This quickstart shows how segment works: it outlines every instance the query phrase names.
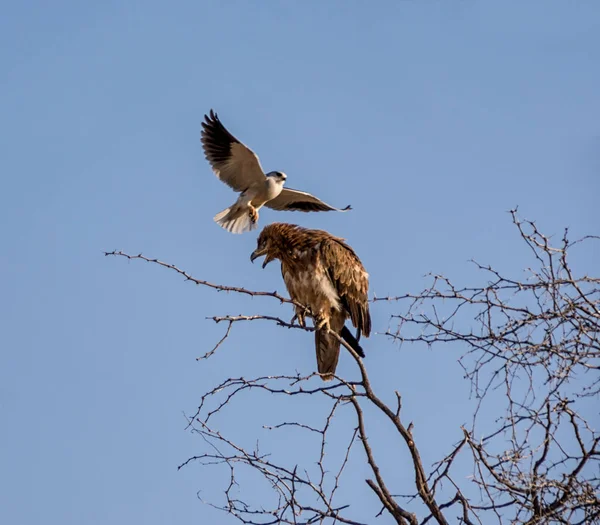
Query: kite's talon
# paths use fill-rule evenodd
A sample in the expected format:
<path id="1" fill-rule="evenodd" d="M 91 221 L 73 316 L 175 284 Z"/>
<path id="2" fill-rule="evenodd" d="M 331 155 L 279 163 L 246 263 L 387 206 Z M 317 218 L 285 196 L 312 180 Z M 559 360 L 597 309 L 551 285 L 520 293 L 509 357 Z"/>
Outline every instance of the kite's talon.
<path id="1" fill-rule="evenodd" d="M 250 204 L 249 209 L 249 215 L 250 219 L 253 224 L 257 222 L 259 218 L 259 214 L 257 210 L 252 206 Z"/>

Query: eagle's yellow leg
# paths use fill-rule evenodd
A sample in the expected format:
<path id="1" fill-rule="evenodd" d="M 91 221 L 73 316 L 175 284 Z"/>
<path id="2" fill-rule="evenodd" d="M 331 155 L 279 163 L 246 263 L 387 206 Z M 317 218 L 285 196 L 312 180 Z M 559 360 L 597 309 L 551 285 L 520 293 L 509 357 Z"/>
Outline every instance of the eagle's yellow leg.
<path id="1" fill-rule="evenodd" d="M 299 325 L 304 329 L 306 325 L 305 318 L 308 312 L 306 308 L 295 306 L 295 314 L 289 323 L 293 325 L 294 321 L 297 321 Z"/>
<path id="2" fill-rule="evenodd" d="M 325 329 L 330 330 L 329 317 L 325 316 L 319 314 L 314 316 L 313 317 L 315 328 L 319 330 L 321 329 Z"/>

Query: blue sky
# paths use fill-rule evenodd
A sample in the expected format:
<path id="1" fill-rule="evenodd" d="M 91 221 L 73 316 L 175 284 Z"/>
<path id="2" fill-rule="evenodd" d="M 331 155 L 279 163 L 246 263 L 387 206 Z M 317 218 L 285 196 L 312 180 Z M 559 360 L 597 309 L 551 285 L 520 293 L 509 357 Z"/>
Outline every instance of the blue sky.
<path id="1" fill-rule="evenodd" d="M 0 418 L 0 522 L 14 525 L 51 524 L 229 522 L 196 498 L 196 491 L 213 489 L 219 475 L 194 467 L 177 471 L 175 467 L 201 449 L 198 438 L 185 432 L 184 413 L 193 412 L 203 391 L 230 375 L 309 372 L 315 367 L 311 335 L 265 324 L 238 326 L 223 351 L 208 363 L 194 360 L 220 339 L 224 329 L 204 319 L 209 315 L 269 312 L 291 318 L 289 306 L 196 288 L 157 266 L 105 258 L 102 250 L 118 249 L 164 259 L 212 282 L 284 291 L 276 264 L 263 271 L 248 261 L 257 235 L 232 236 L 215 225 L 211 217 L 234 201 L 235 195 L 215 178 L 203 157 L 198 137 L 203 114 L 213 107 L 230 130 L 259 154 L 264 168 L 286 171 L 290 186 L 310 191 L 336 206 L 354 206 L 346 215 L 261 212 L 261 224 L 282 220 L 325 229 L 349 240 L 371 275 L 371 293 L 395 295 L 422 288 L 427 271 L 441 272 L 461 283 L 478 281 L 468 261 L 471 257 L 517 274 L 529 261 L 506 212 L 515 205 L 547 233 L 558 235 L 568 225 L 576 236 L 598 232 L 597 205 L 600 188 L 600 5 L 596 2 L 367 2 L 332 1 L 319 3 L 253 2 L 14 2 L 5 6 L 0 21 L 0 58 L 2 82 L 0 141 L 1 315 Z M 445 453 L 440 433 L 452 444 L 469 412 L 468 389 L 454 355 L 391 345 L 382 335 L 365 344 L 369 369 L 384 393 L 400 389 L 428 460 Z M 234 420 L 221 422 L 233 434 L 275 417 L 250 404 L 236 408 Z M 386 331 L 392 306 L 372 307 L 375 331 Z M 582 252 L 577 260 L 582 272 L 598 268 L 598 253 Z M 362 481 L 346 493 L 377 508 Z M 354 373 L 350 359 L 342 355 L 339 373 Z"/>

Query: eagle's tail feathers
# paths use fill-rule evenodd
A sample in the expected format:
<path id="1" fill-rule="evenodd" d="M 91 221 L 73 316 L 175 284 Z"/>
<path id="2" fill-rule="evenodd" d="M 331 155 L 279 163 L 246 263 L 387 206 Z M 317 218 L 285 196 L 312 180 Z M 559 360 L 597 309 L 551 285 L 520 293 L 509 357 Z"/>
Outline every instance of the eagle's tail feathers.
<path id="1" fill-rule="evenodd" d="M 235 234 L 239 234 L 256 229 L 257 227 L 257 222 L 252 220 L 248 209 L 244 207 L 234 205 L 233 207 L 227 208 L 214 216 L 214 221 L 227 231 Z"/>
<path id="2" fill-rule="evenodd" d="M 319 330 L 318 328 L 315 332 L 315 341 L 317 360 L 317 365 L 318 371 L 324 381 L 328 381 L 332 380 L 336 369 L 339 357 L 340 343 L 338 339 L 328 333 L 327 330 Z"/>

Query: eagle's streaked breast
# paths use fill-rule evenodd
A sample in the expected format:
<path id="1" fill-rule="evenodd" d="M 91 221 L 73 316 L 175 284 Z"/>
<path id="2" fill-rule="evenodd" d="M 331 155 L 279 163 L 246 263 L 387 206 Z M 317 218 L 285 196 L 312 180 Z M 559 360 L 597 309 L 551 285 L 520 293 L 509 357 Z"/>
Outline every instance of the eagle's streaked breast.
<path id="1" fill-rule="evenodd" d="M 302 304 L 310 305 L 318 311 L 341 310 L 340 298 L 319 258 L 318 246 L 314 246 L 303 250 L 294 250 L 292 257 L 282 260 L 282 273 L 284 281 L 292 298 Z"/>

